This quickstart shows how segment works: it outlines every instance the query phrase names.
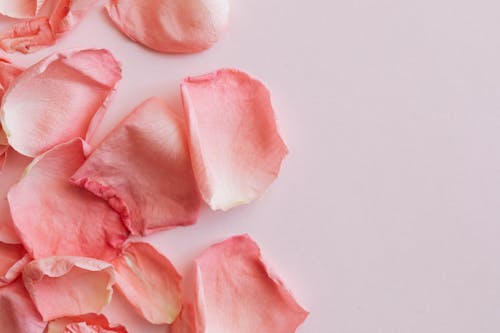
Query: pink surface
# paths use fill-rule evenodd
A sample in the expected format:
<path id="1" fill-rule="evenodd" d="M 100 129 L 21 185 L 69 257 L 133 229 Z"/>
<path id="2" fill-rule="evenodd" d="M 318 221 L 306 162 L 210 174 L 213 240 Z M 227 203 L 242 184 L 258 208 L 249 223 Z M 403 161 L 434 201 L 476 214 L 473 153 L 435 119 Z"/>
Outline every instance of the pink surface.
<path id="1" fill-rule="evenodd" d="M 184 273 L 190 260 L 194 259 L 207 245 L 231 235 L 247 232 L 258 242 L 267 261 L 293 291 L 300 303 L 312 312 L 298 333 L 471 333 L 497 333 L 500 329 L 500 123 L 500 83 L 499 5 L 493 1 L 438 0 L 408 1 L 386 0 L 332 1 L 233 0 L 229 28 L 218 45 L 204 53 L 188 56 L 168 56 L 149 51 L 121 36 L 98 7 L 77 27 L 54 47 L 28 56 L 14 56 L 23 66 L 57 49 L 73 47 L 109 47 L 122 62 L 125 75 L 99 134 L 101 138 L 124 114 L 153 93 L 165 97 L 173 107 L 180 108 L 179 81 L 186 76 L 200 74 L 223 67 L 237 67 L 266 82 L 272 93 L 282 133 L 290 149 L 279 178 L 261 200 L 225 213 L 203 211 L 197 225 L 156 234 L 148 238 Z M 129 315 L 133 332 L 166 333 L 162 327 L 154 328 L 141 323 L 130 309 L 118 309 L 109 318 L 113 323 L 118 313 Z"/>

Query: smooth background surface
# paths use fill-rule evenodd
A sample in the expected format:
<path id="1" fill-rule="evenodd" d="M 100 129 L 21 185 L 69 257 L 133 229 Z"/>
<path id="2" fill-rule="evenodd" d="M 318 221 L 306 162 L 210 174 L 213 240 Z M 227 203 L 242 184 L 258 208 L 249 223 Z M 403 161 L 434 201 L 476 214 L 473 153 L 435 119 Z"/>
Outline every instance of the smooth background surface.
<path id="1" fill-rule="evenodd" d="M 299 333 L 498 333 L 500 329 L 500 218 L 500 8 L 497 1 L 433 0 L 357 0 L 333 1 L 233 0 L 230 28 L 220 43 L 206 53 L 189 56 L 170 56 L 153 53 L 126 39 L 115 29 L 98 6 L 84 22 L 51 50 L 78 47 L 108 47 L 123 62 L 124 78 L 100 134 L 104 134 L 120 117 L 151 95 L 160 95 L 179 108 L 178 82 L 185 76 L 201 74 L 223 67 L 238 67 L 265 81 L 272 90 L 279 123 L 291 151 L 279 179 L 259 202 L 224 213 L 213 213 L 205 209 L 197 226 L 160 233 L 149 238 L 184 272 L 191 261 L 207 245 L 231 235 L 247 232 L 260 243 L 268 263 L 281 275 L 301 303 L 312 312 Z M 133 333 L 165 332 L 165 328 L 144 327 L 132 312 L 127 312 Z M 52 52 L 46 50 L 33 55 L 13 57 L 24 65 Z"/>

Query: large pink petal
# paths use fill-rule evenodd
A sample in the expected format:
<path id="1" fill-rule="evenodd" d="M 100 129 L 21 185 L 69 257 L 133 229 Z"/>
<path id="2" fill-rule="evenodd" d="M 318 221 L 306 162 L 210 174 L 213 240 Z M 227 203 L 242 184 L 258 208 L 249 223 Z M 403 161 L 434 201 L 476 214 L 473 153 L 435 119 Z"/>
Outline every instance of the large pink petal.
<path id="1" fill-rule="evenodd" d="M 52 257 L 35 260 L 25 266 L 23 273 L 23 281 L 36 307 L 45 321 L 47 321 L 63 317 L 77 316 L 89 313 L 99 313 L 105 305 L 109 303 L 112 296 L 112 286 L 114 282 L 114 271 L 111 264 L 90 258 L 76 257 Z"/>
<path id="2" fill-rule="evenodd" d="M 61 143 L 77 137 L 85 137 L 88 131 L 93 129 L 96 123 L 102 118 L 105 108 L 105 102 L 114 91 L 117 83 L 121 78 L 121 69 L 119 64 L 108 50 L 89 49 L 77 51 L 67 51 L 55 54 L 46 58 L 28 69 L 13 82 L 8 92 L 4 95 L 2 109 L 2 125 L 7 134 L 10 145 L 23 154 L 34 157 Z"/>
<path id="3" fill-rule="evenodd" d="M 127 232 L 118 215 L 105 202 L 86 191 L 69 183 L 68 179 L 84 161 L 84 142 L 80 139 L 76 139 L 58 146 L 39 157 L 29 166 L 26 175 L 10 191 L 8 196 L 12 217 L 23 243 L 31 255 L 35 258 L 59 255 L 67 255 L 91 257 L 106 260 L 113 260 L 119 253 L 119 249 L 127 237 Z"/>
<path id="4" fill-rule="evenodd" d="M 287 153 L 287 149 L 278 132 L 269 92 L 262 83 L 237 70 L 224 69 L 203 76 L 187 78 L 181 85 L 184 106 L 189 122 L 191 152 L 196 178 L 203 197 L 212 209 L 229 209 L 237 205 L 251 202 L 262 194 L 277 176 L 283 159 Z"/>
<path id="5" fill-rule="evenodd" d="M 9 244 L 0 242 L 0 288 L 13 282 L 21 273 L 25 265 L 31 260 L 29 256 L 23 246 L 19 244 Z"/>
<path id="6" fill-rule="evenodd" d="M 16 231 L 12 220 L 7 197 L 8 192 L 13 185 L 19 181 L 25 169 L 30 163 L 31 159 L 20 154 L 11 148 L 9 148 L 5 154 L 5 164 L 0 176 L 0 242 L 12 244 L 19 244 L 21 241 Z"/>
<path id="7" fill-rule="evenodd" d="M 197 52 L 207 49 L 217 42 L 227 25 L 229 13 L 229 5 L 228 0 L 151 0 L 146 2 L 142 0 L 110 0 L 107 9 L 110 17 L 117 27 L 132 40 L 158 51 L 168 53 L 190 53 Z"/>
<path id="8" fill-rule="evenodd" d="M 0 2 L 0 14 L 14 18 L 23 18 L 35 16 L 38 12 L 42 6 L 45 0 L 4 0 Z"/>
<path id="9" fill-rule="evenodd" d="M 0 48 L 9 53 L 14 52 L 28 53 L 36 51 L 44 47 L 54 45 L 55 41 L 55 36 L 50 25 L 49 19 L 46 17 L 38 17 L 14 24 L 9 30 L 1 34 L 0 35 Z"/>
<path id="10" fill-rule="evenodd" d="M 181 309 L 181 277 L 169 260 L 150 245 L 146 243 L 130 243 L 124 248 L 122 254 L 112 262 L 116 272 L 116 285 L 125 297 L 141 316 L 153 324 L 169 324 L 173 322 L 178 315 Z"/>
<path id="11" fill-rule="evenodd" d="M 20 278 L 17 281 L 7 286 L 0 289 L 0 329 L 2 333 L 42 333 L 46 325 L 37 311 L 30 298 Z"/>
<path id="12" fill-rule="evenodd" d="M 72 317 L 66 317 L 49 322 L 44 333 L 113 333 L 111 332 L 120 333 L 127 333 L 127 331 L 122 325 L 110 325 L 109 322 L 105 316 L 96 314 L 87 314 L 82 316 Z"/>
<path id="13" fill-rule="evenodd" d="M 142 104 L 108 135 L 70 180 L 104 199 L 120 214 L 123 220 L 133 234 L 147 234 L 155 231 L 180 225 L 192 224 L 196 221 L 201 201 L 193 174 L 189 153 L 184 121 L 161 100 L 153 97 Z"/>
<path id="14" fill-rule="evenodd" d="M 250 333 L 292 333 L 304 321 L 308 314 L 295 300 L 280 280 L 270 273 L 262 260 L 260 251 L 256 243 L 247 236 L 243 235 L 231 238 L 211 247 L 206 251 L 195 261 L 196 291 L 195 308 L 191 310 L 188 306 L 181 317 L 175 322 L 172 331 L 174 333 L 212 333 L 227 332 Z"/>

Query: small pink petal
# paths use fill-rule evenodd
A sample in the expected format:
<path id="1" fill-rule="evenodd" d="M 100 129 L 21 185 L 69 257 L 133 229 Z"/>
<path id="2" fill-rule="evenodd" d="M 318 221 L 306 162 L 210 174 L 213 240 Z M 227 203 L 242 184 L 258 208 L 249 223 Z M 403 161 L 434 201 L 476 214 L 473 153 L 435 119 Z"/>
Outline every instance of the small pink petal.
<path id="1" fill-rule="evenodd" d="M 193 310 L 188 306 L 181 317 L 175 322 L 172 328 L 172 333 L 210 333 L 214 332 L 263 333 L 293 333 L 300 324 L 304 321 L 308 314 L 296 301 L 280 280 L 271 274 L 262 260 L 260 250 L 255 242 L 246 235 L 231 238 L 225 241 L 212 246 L 195 261 L 196 288 L 195 306 Z"/>
<path id="2" fill-rule="evenodd" d="M 110 325 L 108 320 L 104 315 L 92 314 L 85 314 L 85 315 L 73 317 L 67 317 L 50 321 L 44 333 L 113 333 L 111 332 L 120 333 L 127 333 L 127 331 L 122 325 Z"/>
<path id="3" fill-rule="evenodd" d="M 9 87 L 14 80 L 24 71 L 24 69 L 13 64 L 9 60 L 4 58 L 0 58 L 0 100 L 1 100 L 5 92 Z M 4 144 L 3 136 L 0 140 L 0 144 Z"/>
<path id="4" fill-rule="evenodd" d="M 36 51 L 41 48 L 54 45 L 55 41 L 55 36 L 50 25 L 48 17 L 39 17 L 20 22 L 15 24 L 6 32 L 0 34 L 0 48 L 9 53 L 15 52 L 28 53 Z"/>
<path id="5" fill-rule="evenodd" d="M 287 153 L 287 149 L 278 132 L 269 92 L 262 83 L 237 70 L 224 69 L 203 76 L 186 78 L 181 85 L 181 89 L 185 111 L 189 120 L 191 154 L 197 182 L 204 199 L 213 210 L 220 209 L 226 210 L 235 206 L 253 201 L 264 192 L 278 175 L 281 163 Z"/>
<path id="6" fill-rule="evenodd" d="M 191 53 L 203 51 L 217 42 L 227 25 L 229 13 L 229 0 L 152 0 L 145 2 L 141 0 L 110 0 L 107 6 L 108 14 L 116 26 L 131 39 L 156 51 L 167 53 Z"/>
<path id="7" fill-rule="evenodd" d="M 121 69 L 119 64 L 108 50 L 87 49 L 87 50 L 61 52 L 48 57 L 29 68 L 14 81 L 3 99 L 2 112 L 2 124 L 11 146 L 19 152 L 25 155 L 34 157 L 59 144 L 77 137 L 85 137 L 87 132 L 95 127 L 104 114 L 106 101 L 114 91 L 117 83 L 121 78 Z"/>
<path id="8" fill-rule="evenodd" d="M 90 258 L 76 257 L 52 257 L 35 260 L 25 266 L 23 273 L 23 281 L 36 307 L 45 321 L 51 320 L 63 317 L 77 316 L 89 313 L 99 313 L 104 306 L 109 303 L 112 296 L 112 286 L 114 282 L 114 271 L 111 264 Z"/>
<path id="9" fill-rule="evenodd" d="M 0 176 L 0 242 L 11 244 L 19 244 L 21 242 L 13 223 L 7 198 L 8 192 L 13 185 L 19 181 L 25 169 L 30 164 L 31 159 L 20 154 L 11 148 L 9 148 L 5 154 L 5 164 Z"/>
<path id="10" fill-rule="evenodd" d="M 80 139 L 76 139 L 58 146 L 39 157 L 28 167 L 26 175 L 11 189 L 8 195 L 9 204 L 14 224 L 24 245 L 34 259 L 50 256 L 61 255 L 83 256 L 106 260 L 112 260 L 119 254 L 121 246 L 126 239 L 128 234 L 119 217 L 105 202 L 86 191 L 69 183 L 68 179 L 84 161 L 84 142 Z"/>
<path id="11" fill-rule="evenodd" d="M 25 265 L 31 260 L 29 256 L 23 246 L 18 244 L 9 244 L 0 242 L 0 288 L 5 286 L 9 284 L 19 277 Z"/>
<path id="12" fill-rule="evenodd" d="M 194 223 L 197 218 L 201 201 L 193 174 L 188 148 L 184 120 L 167 107 L 165 102 L 157 98 L 151 98 L 139 106 L 120 124 L 111 132 L 88 158 L 79 170 L 71 177 L 71 181 L 107 201 L 120 215 L 122 219 L 132 233 L 145 235 L 158 230 Z"/>
<path id="13" fill-rule="evenodd" d="M 0 2 L 0 14 L 14 18 L 24 18 L 31 17 L 37 15 L 45 0 L 4 0 Z"/>
<path id="14" fill-rule="evenodd" d="M 2 333 L 42 333 L 46 325 L 37 311 L 30 298 L 20 278 L 13 283 L 0 289 L 0 325 Z"/>
<path id="15" fill-rule="evenodd" d="M 85 17 L 87 13 L 91 8 L 98 0 L 58 0 L 56 6 L 52 12 L 50 18 L 50 23 L 55 34 L 60 34 L 68 31 L 72 29 Z"/>
<path id="16" fill-rule="evenodd" d="M 147 243 L 130 243 L 124 248 L 122 254 L 112 262 L 116 272 L 116 285 L 121 292 L 130 303 L 141 316 L 153 324 L 171 324 L 178 315 L 181 309 L 181 282 L 182 278 L 168 259 Z"/>

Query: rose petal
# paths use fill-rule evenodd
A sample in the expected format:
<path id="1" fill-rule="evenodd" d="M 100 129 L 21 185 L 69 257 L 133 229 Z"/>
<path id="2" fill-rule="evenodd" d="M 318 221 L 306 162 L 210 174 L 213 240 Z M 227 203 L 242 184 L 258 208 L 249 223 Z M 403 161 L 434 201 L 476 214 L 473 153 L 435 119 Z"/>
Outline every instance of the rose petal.
<path id="1" fill-rule="evenodd" d="M 8 244 L 0 242 L 0 287 L 3 287 L 9 284 L 19 277 L 25 265 L 31 260 L 29 256 L 23 246 L 18 244 Z"/>
<path id="2" fill-rule="evenodd" d="M 90 258 L 76 257 L 51 257 L 35 260 L 25 266 L 23 273 L 23 281 L 36 307 L 45 321 L 63 317 L 76 316 L 94 312 L 99 313 L 104 306 L 109 303 L 112 296 L 112 286 L 114 282 L 114 271 L 111 264 Z"/>
<path id="3" fill-rule="evenodd" d="M 281 281 L 270 273 L 262 260 L 260 251 L 256 243 L 247 236 L 243 235 L 231 238 L 223 242 L 212 246 L 195 261 L 196 289 L 195 309 L 191 311 L 189 307 L 175 323 L 172 329 L 172 333 L 227 332 L 250 333 L 292 333 L 305 319 L 308 313 L 297 303 Z"/>
<path id="4" fill-rule="evenodd" d="M 90 49 L 86 50 L 61 52 L 48 57 L 28 69 L 13 82 L 9 90 L 4 96 L 2 108 L 2 125 L 7 134 L 10 145 L 22 154 L 34 157 L 61 143 L 65 142 L 76 137 L 84 137 L 88 131 L 93 129 L 103 116 L 105 109 L 103 105 L 114 91 L 117 83 L 121 78 L 121 67 L 108 50 Z"/>
<path id="5" fill-rule="evenodd" d="M 119 125 L 108 135 L 70 180 L 76 184 L 83 187 L 105 200 L 121 215 L 122 219 L 132 233 L 145 235 L 155 231 L 180 225 L 193 224 L 197 218 L 201 201 L 193 174 L 188 148 L 184 120 L 167 107 L 165 102 L 157 98 L 151 98 L 139 106 Z"/>
<path id="6" fill-rule="evenodd" d="M 87 314 L 82 316 L 72 317 L 68 317 L 54 320 L 49 323 L 44 333 L 109 333 L 113 332 L 120 333 L 127 333 L 127 331 L 122 325 L 110 325 L 109 322 L 105 316 L 96 314 Z"/>
<path id="7" fill-rule="evenodd" d="M 0 14 L 14 18 L 23 18 L 35 16 L 38 12 L 42 6 L 45 0 L 5 0 L 0 2 Z"/>
<path id="8" fill-rule="evenodd" d="M 10 190 L 8 197 L 13 221 L 26 248 L 33 258 L 38 258 L 59 255 L 86 256 L 106 260 L 113 260 L 119 253 L 119 249 L 127 237 L 127 232 L 118 215 L 105 202 L 86 191 L 70 184 L 68 179 L 84 161 L 84 142 L 80 139 L 75 139 L 67 143 L 58 146 L 39 157 L 28 167 L 27 174 Z"/>
<path id="9" fill-rule="evenodd" d="M 14 24 L 9 30 L 1 34 L 0 35 L 0 48 L 9 53 L 15 52 L 28 53 L 36 51 L 44 47 L 54 45 L 55 41 L 55 36 L 50 25 L 49 19 L 46 17 L 38 17 Z"/>
<path id="10" fill-rule="evenodd" d="M 20 279 L 7 286 L 0 289 L 0 325 L 2 333 L 42 333 L 46 325 L 40 316 L 32 302 L 25 288 L 21 279 Z"/>
<path id="11" fill-rule="evenodd" d="M 269 92 L 262 83 L 237 70 L 224 69 L 203 76 L 187 78 L 181 85 L 184 106 L 189 122 L 191 153 L 196 178 L 203 197 L 213 210 L 220 209 L 226 210 L 238 205 L 250 202 L 259 197 L 268 187 L 277 176 L 281 163 L 288 151 L 278 132 Z"/>
<path id="12" fill-rule="evenodd" d="M 112 262 L 116 272 L 116 285 L 121 292 L 140 315 L 151 323 L 156 324 L 171 324 L 178 315 L 181 309 L 181 282 L 182 278 L 168 259 L 147 243 L 130 243 L 124 248 L 122 254 Z"/>
<path id="13" fill-rule="evenodd" d="M 0 175 L 0 242 L 12 244 L 19 244 L 21 241 L 16 231 L 13 223 L 7 198 L 8 191 L 21 177 L 25 168 L 30 164 L 31 159 L 20 154 L 11 148 L 9 148 L 5 154 L 5 164 L 1 174 Z"/>
<path id="14" fill-rule="evenodd" d="M 24 70 L 24 69 L 13 64 L 9 60 L 4 58 L 0 58 L 0 100 L 1 100 L 5 92 L 11 84 Z M 4 143 L 3 139 L 0 139 L 0 144 Z"/>
<path id="15" fill-rule="evenodd" d="M 86 15 L 91 8 L 98 0 L 58 0 L 58 1 L 50 17 L 50 23 L 53 30 L 55 34 L 60 34 L 68 31 L 75 27 Z"/>
<path id="16" fill-rule="evenodd" d="M 110 0 L 107 6 L 108 14 L 116 26 L 131 39 L 154 50 L 167 53 L 190 53 L 197 52 L 207 49 L 217 42 L 227 25 L 229 13 L 229 0 L 152 0 L 145 2 L 141 0 Z"/>

